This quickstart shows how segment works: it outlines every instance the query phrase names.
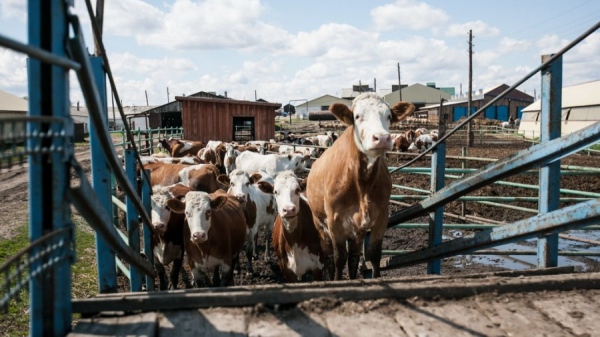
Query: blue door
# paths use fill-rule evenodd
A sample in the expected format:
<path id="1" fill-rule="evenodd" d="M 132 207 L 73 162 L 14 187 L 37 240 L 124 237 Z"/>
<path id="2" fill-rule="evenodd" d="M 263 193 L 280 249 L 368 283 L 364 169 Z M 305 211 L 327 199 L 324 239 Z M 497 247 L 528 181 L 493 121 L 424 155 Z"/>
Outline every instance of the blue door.
<path id="1" fill-rule="evenodd" d="M 509 119 L 509 113 L 508 106 L 497 106 L 497 119 L 503 121 L 508 121 Z"/>
<path id="2" fill-rule="evenodd" d="M 522 110 L 526 107 L 519 106 L 518 108 L 517 106 L 517 117 L 518 119 L 522 119 L 522 114 L 523 114 Z"/>
<path id="3" fill-rule="evenodd" d="M 485 111 L 485 118 L 488 119 L 496 119 L 496 107 L 494 106 L 490 106 L 492 107 L 488 107 Z"/>
<path id="4" fill-rule="evenodd" d="M 465 107 L 454 107 L 453 110 L 453 121 L 455 122 L 459 120 L 461 118 L 465 116 L 466 116 L 467 108 Z"/>

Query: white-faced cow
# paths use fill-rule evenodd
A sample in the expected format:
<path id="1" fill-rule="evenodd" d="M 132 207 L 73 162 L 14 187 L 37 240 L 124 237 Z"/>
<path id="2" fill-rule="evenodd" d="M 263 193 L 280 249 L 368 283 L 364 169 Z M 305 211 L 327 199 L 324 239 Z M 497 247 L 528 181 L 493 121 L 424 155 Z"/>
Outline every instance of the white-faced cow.
<path id="1" fill-rule="evenodd" d="M 268 261 L 269 253 L 269 239 L 271 235 L 276 215 L 276 200 L 272 193 L 272 185 L 263 181 L 252 180 L 248 173 L 242 170 L 236 169 L 229 176 L 223 175 L 218 176 L 218 181 L 223 184 L 229 186 L 228 193 L 234 197 L 241 203 L 243 211 L 246 217 L 247 226 L 249 230 L 247 240 L 246 250 L 248 263 L 247 268 L 249 274 L 253 274 L 252 259 L 256 249 L 256 244 L 259 228 L 264 227 L 266 240 L 265 245 L 265 252 L 264 259 Z M 256 180 L 261 175 L 256 175 L 251 177 Z"/>
<path id="2" fill-rule="evenodd" d="M 166 202 L 171 198 L 182 199 L 192 189 L 181 184 L 177 184 L 167 187 L 155 186 L 151 198 L 151 217 L 154 230 L 152 241 L 152 247 L 154 258 L 154 264 L 159 277 L 160 286 L 160 290 L 173 289 L 177 289 L 178 279 L 182 264 L 184 253 L 183 231 L 184 221 L 184 215 L 177 213 L 171 211 Z M 170 285 L 167 281 L 165 267 L 171 263 L 174 263 L 169 277 Z M 186 272 L 184 270 L 184 283 L 189 284 Z"/>
<path id="3" fill-rule="evenodd" d="M 233 285 L 233 269 L 238 260 L 239 252 L 243 245 L 247 230 L 244 215 L 237 200 L 222 191 L 218 191 L 212 194 L 208 194 L 204 192 L 190 192 L 186 195 L 185 202 L 175 199 L 168 199 L 167 204 L 172 212 L 185 214 L 187 226 L 184 225 L 183 238 L 189 266 L 192 272 L 194 283 L 199 287 L 201 279 L 206 283 L 210 272 L 214 272 L 212 282 L 213 286 L 222 285 L 220 286 Z"/>
<path id="4" fill-rule="evenodd" d="M 410 151 L 417 151 L 421 152 L 432 146 L 433 142 L 434 141 L 432 136 L 430 135 L 424 134 L 415 138 L 415 140 L 410 146 L 408 149 Z"/>
<path id="5" fill-rule="evenodd" d="M 287 282 L 295 282 L 300 281 L 305 273 L 312 272 L 313 279 L 318 281 L 322 280 L 322 274 L 326 256 L 321 247 L 319 232 L 315 228 L 310 208 L 307 202 L 300 194 L 303 187 L 292 171 L 285 171 L 277 176 L 273 189 L 277 204 L 278 215 L 275 222 L 273 233 L 273 244 L 274 250 L 278 257 L 279 266 Z"/>
<path id="6" fill-rule="evenodd" d="M 380 277 L 381 246 L 388 219 L 388 204 L 392 186 L 384 154 L 392 148 L 392 142 L 389 131 L 390 124 L 402 120 L 415 110 L 414 105 L 408 102 L 399 102 L 392 108 L 374 93 L 364 93 L 353 100 L 352 110 L 343 104 L 334 104 L 329 108 L 336 118 L 349 126 L 340 137 L 313 165 L 308 177 L 307 188 L 307 198 L 312 210 L 314 221 L 324 241 L 325 249 L 332 246 L 335 265 L 335 279 L 340 281 L 345 263 L 348 261 L 350 278 L 356 278 L 360 253 L 365 235 L 371 230 L 371 240 L 364 256 L 373 264 L 373 277 Z"/>

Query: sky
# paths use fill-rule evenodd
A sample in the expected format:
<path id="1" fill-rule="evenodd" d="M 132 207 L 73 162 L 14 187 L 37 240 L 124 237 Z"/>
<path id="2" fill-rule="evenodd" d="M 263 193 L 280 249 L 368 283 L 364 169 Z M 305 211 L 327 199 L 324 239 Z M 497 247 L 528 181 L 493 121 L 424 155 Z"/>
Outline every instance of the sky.
<path id="1" fill-rule="evenodd" d="M 255 93 L 266 101 L 284 103 L 296 99 L 313 99 L 326 94 L 340 96 L 342 89 L 359 83 L 372 85 L 377 79 L 377 89 L 389 89 L 398 82 L 397 63 L 401 65 L 402 84 L 435 82 L 438 87 L 455 87 L 457 93 L 468 89 L 468 30 L 473 30 L 473 90 L 486 89 L 504 83 L 511 85 L 540 64 L 542 55 L 556 52 L 600 20 L 600 0 L 586 0 L 425 1 L 413 0 L 382 1 L 198 0 L 105 0 L 104 41 L 119 93 L 125 105 L 145 105 L 147 92 L 150 105 L 167 104 L 167 86 L 171 102 L 175 96 L 210 90 L 239 100 L 254 100 Z M 563 85 L 567 86 L 600 79 L 600 33 L 594 33 L 563 57 Z M 0 48 L 0 89 L 19 96 L 27 96 L 26 56 Z M 23 42 L 27 42 L 27 23 L 26 0 L 0 0 L 0 34 Z M 93 53 L 93 40 L 84 0 L 75 0 L 74 12 L 78 14 L 85 28 L 85 39 L 89 49 Z M 535 76 L 518 88 L 530 94 L 540 94 L 540 76 Z M 71 79 L 71 103 L 84 102 L 73 73 Z"/>

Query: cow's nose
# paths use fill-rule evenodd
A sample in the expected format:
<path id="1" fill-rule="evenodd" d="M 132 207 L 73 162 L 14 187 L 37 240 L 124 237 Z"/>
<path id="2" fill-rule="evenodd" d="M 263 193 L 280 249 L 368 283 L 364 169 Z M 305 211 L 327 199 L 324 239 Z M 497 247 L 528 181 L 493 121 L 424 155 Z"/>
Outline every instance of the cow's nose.
<path id="1" fill-rule="evenodd" d="M 388 132 L 388 134 L 375 134 L 372 136 L 372 140 L 375 146 L 387 146 L 391 144 L 391 136 Z"/>
<path id="2" fill-rule="evenodd" d="M 153 223 L 153 225 L 154 229 L 159 231 L 163 231 L 165 228 L 166 227 L 164 223 Z"/>
<path id="3" fill-rule="evenodd" d="M 238 201 L 242 202 L 245 201 L 245 195 L 243 194 L 237 194 L 239 195 L 235 195 L 235 197 Z"/>
<path id="4" fill-rule="evenodd" d="M 283 209 L 284 217 L 291 217 L 295 215 L 296 213 L 296 207 L 294 206 L 284 206 Z"/>
<path id="5" fill-rule="evenodd" d="M 206 232 L 196 232 L 192 234 L 193 241 L 198 242 L 202 242 L 206 241 L 207 237 L 207 236 Z"/>

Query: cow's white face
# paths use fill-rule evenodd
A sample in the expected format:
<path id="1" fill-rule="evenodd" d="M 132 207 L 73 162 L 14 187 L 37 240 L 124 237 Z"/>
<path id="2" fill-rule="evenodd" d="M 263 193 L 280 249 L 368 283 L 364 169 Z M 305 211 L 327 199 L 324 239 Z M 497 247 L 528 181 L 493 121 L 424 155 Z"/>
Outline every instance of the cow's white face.
<path id="1" fill-rule="evenodd" d="M 231 172 L 235 170 L 235 163 L 237 156 L 236 150 L 234 149 L 233 145 L 229 144 L 226 148 L 226 153 L 224 158 L 225 164 L 226 174 L 230 174 Z"/>
<path id="2" fill-rule="evenodd" d="M 155 192 L 151 198 L 151 215 L 152 225 L 155 230 L 158 234 L 163 234 L 166 232 L 167 228 L 171 215 L 171 211 L 167 205 L 167 201 L 169 198 L 163 194 L 159 194 Z"/>
<path id="3" fill-rule="evenodd" d="M 197 243 L 202 243 L 207 241 L 211 223 L 212 212 L 226 204 L 227 198 L 223 196 L 219 196 L 213 199 L 205 192 L 198 192 L 195 191 L 187 193 L 185 203 L 177 199 L 168 199 L 167 204 L 171 209 L 171 210 L 178 213 L 185 213 L 186 218 L 190 232 L 190 241 Z"/>
<path id="4" fill-rule="evenodd" d="M 352 111 L 346 105 L 337 103 L 330 107 L 331 112 L 341 121 L 348 125 L 354 125 L 354 137 L 356 145 L 361 152 L 372 158 L 377 158 L 392 149 L 392 141 L 389 129 L 392 122 L 400 121 L 413 112 L 415 108 L 413 104 L 408 102 L 399 102 L 391 109 L 380 97 L 373 93 L 365 93 L 354 99 Z"/>
<path id="5" fill-rule="evenodd" d="M 247 201 L 250 191 L 250 187 L 251 183 L 249 175 L 245 171 L 239 170 L 234 170 L 229 176 L 229 180 L 230 178 L 228 193 L 233 196 L 239 201 L 243 203 Z"/>
<path id="6" fill-rule="evenodd" d="M 301 188 L 298 179 L 292 171 L 285 171 L 280 173 L 275 180 L 273 192 L 275 196 L 279 216 L 284 219 L 291 219 L 296 218 L 300 209 L 300 194 Z M 283 221 L 284 225 L 289 232 L 293 232 L 297 223 L 296 221 Z"/>

